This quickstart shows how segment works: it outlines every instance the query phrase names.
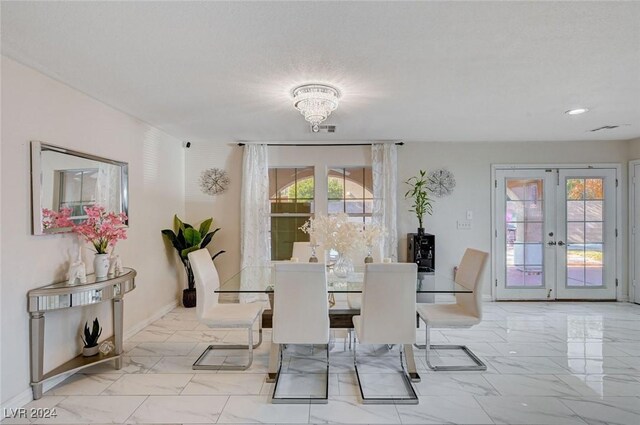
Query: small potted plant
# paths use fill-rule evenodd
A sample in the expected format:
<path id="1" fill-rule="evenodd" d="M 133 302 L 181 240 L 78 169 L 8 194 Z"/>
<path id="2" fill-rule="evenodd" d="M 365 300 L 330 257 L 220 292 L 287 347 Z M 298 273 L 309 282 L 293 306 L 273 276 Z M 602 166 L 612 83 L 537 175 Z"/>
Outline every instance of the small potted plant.
<path id="1" fill-rule="evenodd" d="M 404 182 L 411 188 L 405 193 L 405 199 L 413 199 L 413 204 L 409 212 L 415 213 L 419 223 L 418 234 L 424 234 L 423 219 L 425 214 L 433 215 L 432 199 L 429 196 L 430 190 L 428 186 L 428 182 L 425 170 L 420 170 L 418 175 L 412 177 Z"/>
<path id="2" fill-rule="evenodd" d="M 98 340 L 101 334 L 102 330 L 99 323 L 98 318 L 95 318 L 91 330 L 89 328 L 88 322 L 85 323 L 84 332 L 84 336 L 81 335 L 81 338 L 84 344 L 83 351 L 83 356 L 88 357 L 98 354 L 99 348 L 98 344 Z"/>
<path id="3" fill-rule="evenodd" d="M 174 230 L 168 229 L 162 230 L 162 234 L 169 240 L 178 253 L 180 259 L 186 271 L 188 288 L 183 290 L 183 304 L 185 308 L 196 307 L 196 295 L 194 275 L 188 258 L 189 253 L 206 247 L 211 241 L 213 237 L 221 228 L 218 228 L 209 233 L 213 218 L 208 218 L 201 223 L 197 230 L 191 225 L 182 221 L 175 214 L 174 219 Z M 212 260 L 226 251 L 222 250 L 212 256 Z"/>

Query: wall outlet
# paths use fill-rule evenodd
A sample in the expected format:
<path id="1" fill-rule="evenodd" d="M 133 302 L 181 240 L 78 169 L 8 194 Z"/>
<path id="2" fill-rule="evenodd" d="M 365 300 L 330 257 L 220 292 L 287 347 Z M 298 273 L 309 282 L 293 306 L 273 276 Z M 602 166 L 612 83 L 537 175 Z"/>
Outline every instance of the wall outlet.
<path id="1" fill-rule="evenodd" d="M 472 222 L 468 220 L 458 220 L 457 223 L 457 229 L 460 230 L 470 230 L 472 227 Z"/>

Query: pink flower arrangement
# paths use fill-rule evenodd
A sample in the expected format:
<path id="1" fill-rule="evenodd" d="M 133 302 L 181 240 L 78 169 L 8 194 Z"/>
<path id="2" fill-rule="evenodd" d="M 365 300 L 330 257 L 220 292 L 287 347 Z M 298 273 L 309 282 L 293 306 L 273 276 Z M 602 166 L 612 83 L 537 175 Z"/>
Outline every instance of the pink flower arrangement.
<path id="1" fill-rule="evenodd" d="M 68 208 L 63 208 L 58 212 L 45 208 L 44 207 L 42 211 L 43 221 L 42 219 L 44 229 L 49 229 L 73 227 L 74 224 L 70 217 L 72 210 Z"/>
<path id="2" fill-rule="evenodd" d="M 122 240 L 126 239 L 126 230 L 123 226 L 127 220 L 127 216 L 123 213 L 117 214 L 113 212 L 106 212 L 105 208 L 98 205 L 87 207 L 83 207 L 88 217 L 88 218 L 79 224 L 75 224 L 70 218 L 71 210 L 64 208 L 59 212 L 44 209 L 43 212 L 45 228 L 58 227 L 71 227 L 73 232 L 75 232 L 93 245 L 97 254 L 106 254 L 109 247 L 113 248 L 118 240 Z"/>

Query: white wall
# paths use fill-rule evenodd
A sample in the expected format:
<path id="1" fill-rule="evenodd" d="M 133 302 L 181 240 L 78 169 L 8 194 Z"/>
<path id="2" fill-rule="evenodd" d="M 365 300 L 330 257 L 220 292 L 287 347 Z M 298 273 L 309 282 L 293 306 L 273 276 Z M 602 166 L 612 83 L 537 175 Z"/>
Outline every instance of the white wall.
<path id="1" fill-rule="evenodd" d="M 452 196 L 435 200 L 434 215 L 425 220 L 426 231 L 437 235 L 437 259 L 438 269 L 448 274 L 462 256 L 466 246 L 490 251 L 490 216 L 491 164 L 562 163 L 622 163 L 623 220 L 620 226 L 624 249 L 623 256 L 626 265 L 626 219 L 627 213 L 625 165 L 629 158 L 629 141 L 602 142 L 517 143 L 408 143 L 398 149 L 399 181 L 402 182 L 422 169 L 448 168 L 456 176 L 457 186 Z M 240 221 L 238 215 L 240 198 L 242 149 L 230 143 L 200 141 L 194 144 L 187 154 L 186 165 L 186 209 L 188 219 L 198 220 L 211 215 L 216 217 L 218 225 L 223 227 L 216 248 L 229 251 L 217 261 L 222 279 L 230 276 L 239 269 L 239 247 Z M 312 165 L 325 164 L 364 165 L 370 163 L 368 148 L 270 147 L 269 152 L 270 165 Z M 213 198 L 199 193 L 197 182 L 200 173 L 208 167 L 225 167 L 233 180 L 228 193 Z M 410 205 L 403 197 L 405 186 L 401 184 L 398 191 L 399 260 L 406 260 L 406 233 L 415 231 L 417 224 L 415 217 L 407 211 Z M 474 211 L 473 229 L 464 231 L 456 229 L 456 221 L 465 219 L 467 210 Z M 488 267 L 484 275 L 484 290 L 490 294 Z M 626 271 L 622 270 L 622 281 L 626 295 Z M 316 176 L 318 183 L 322 180 L 317 167 Z"/>
<path id="2" fill-rule="evenodd" d="M 2 56 L 1 229 L 1 306 L 2 332 L 0 336 L 2 378 L 0 400 L 3 404 L 29 390 L 29 334 L 26 293 L 30 289 L 63 279 L 68 261 L 68 250 L 72 248 L 75 238 L 69 235 L 32 236 L 30 229 L 31 206 L 30 185 L 29 141 L 37 140 L 129 163 L 130 221 L 128 240 L 120 242 L 117 249 L 125 265 L 138 269 L 137 288 L 125 298 L 125 330 L 143 322 L 165 306 L 175 303 L 180 291 L 172 252 L 167 249 L 159 231 L 171 225 L 174 212 L 184 213 L 184 151 L 180 141 L 130 116 L 109 107 L 71 88 Z M 79 353 L 81 348 L 78 332 L 85 321 L 98 315 L 104 327 L 103 336 L 111 334 L 110 309 L 106 303 L 100 306 L 46 313 L 45 371 Z M 85 262 L 92 268 L 92 254 L 86 249 Z"/>
<path id="3" fill-rule="evenodd" d="M 622 165 L 622 179 L 620 193 L 622 197 L 622 221 L 619 226 L 623 249 L 623 264 L 626 264 L 627 251 L 626 246 L 627 211 L 626 164 L 628 157 L 628 141 L 608 141 L 600 142 L 516 143 L 409 143 L 398 151 L 399 181 L 404 181 L 421 169 L 448 168 L 455 176 L 457 185 L 452 195 L 436 199 L 433 215 L 425 220 L 425 231 L 436 234 L 437 258 L 437 269 L 449 273 L 462 256 L 466 247 L 472 247 L 490 252 L 491 246 L 491 164 L 500 164 L 618 163 Z M 418 222 L 407 210 L 409 204 L 403 199 L 399 199 L 399 227 L 401 248 L 406 242 L 406 233 L 414 230 Z M 469 230 L 457 230 L 457 221 L 466 219 L 466 210 L 473 210 L 473 228 Z M 488 266 L 483 276 L 483 286 L 486 293 L 490 293 L 490 271 Z M 626 294 L 626 270 L 621 270 L 623 294 Z M 401 252 L 400 258 L 404 259 L 406 255 Z"/>
<path id="4" fill-rule="evenodd" d="M 222 248 L 228 252 L 216 258 L 216 265 L 222 280 L 230 277 L 238 271 L 240 266 L 240 203 L 242 155 L 243 148 L 234 143 L 220 143 L 208 141 L 194 141 L 186 153 L 186 221 L 198 222 L 210 216 L 214 216 L 214 226 L 222 228 L 214 238 L 211 249 L 212 253 Z M 298 148 L 294 147 L 270 147 L 268 151 L 269 166 L 315 166 L 316 185 L 325 185 L 327 166 L 371 165 L 370 151 L 369 147 L 342 147 L 338 150 L 319 147 Z M 198 185 L 200 174 L 207 168 L 223 168 L 228 172 L 231 180 L 228 192 L 211 197 L 201 192 Z M 326 211 L 327 201 L 318 199 L 316 211 Z"/>

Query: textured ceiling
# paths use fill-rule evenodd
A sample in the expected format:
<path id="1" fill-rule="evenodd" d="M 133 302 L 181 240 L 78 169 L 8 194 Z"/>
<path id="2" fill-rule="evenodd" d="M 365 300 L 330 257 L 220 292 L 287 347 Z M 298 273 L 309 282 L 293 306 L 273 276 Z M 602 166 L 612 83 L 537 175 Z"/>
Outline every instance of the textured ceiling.
<path id="1" fill-rule="evenodd" d="M 235 140 L 344 140 L 401 139 L 409 141 L 518 141 L 607 140 L 640 137 L 640 2 L 290 2 L 227 3 L 223 2 L 1 2 L 2 53 L 183 139 L 228 143 Z M 326 82 L 338 86 L 344 94 L 340 107 L 326 122 L 338 126 L 336 134 L 311 134 L 301 115 L 291 106 L 290 89 L 304 82 Z M 562 112 L 578 105 L 592 109 L 588 114 L 570 117 Z M 589 132 L 604 125 L 623 125 L 615 130 Z"/>

